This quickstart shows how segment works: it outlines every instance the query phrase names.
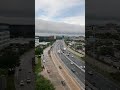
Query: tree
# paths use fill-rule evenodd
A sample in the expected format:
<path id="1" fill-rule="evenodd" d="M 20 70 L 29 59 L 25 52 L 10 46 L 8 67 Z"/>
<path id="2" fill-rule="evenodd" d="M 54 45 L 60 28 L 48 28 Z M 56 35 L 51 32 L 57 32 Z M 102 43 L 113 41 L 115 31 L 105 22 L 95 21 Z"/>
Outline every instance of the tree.
<path id="1" fill-rule="evenodd" d="M 5 51 L 2 55 L 1 57 L 0 55 L 0 67 L 3 68 L 3 67 L 6 68 L 14 68 L 19 62 L 19 55 L 14 52 L 10 50 Z"/>
<path id="2" fill-rule="evenodd" d="M 39 55 L 43 53 L 43 49 L 39 47 L 38 46 L 35 50 L 35 55 Z"/>

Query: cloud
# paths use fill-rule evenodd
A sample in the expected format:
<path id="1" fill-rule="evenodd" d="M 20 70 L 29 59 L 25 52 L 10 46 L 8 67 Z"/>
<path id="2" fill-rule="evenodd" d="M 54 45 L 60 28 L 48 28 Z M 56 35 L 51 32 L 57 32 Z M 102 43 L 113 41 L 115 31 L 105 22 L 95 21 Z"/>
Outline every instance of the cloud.
<path id="1" fill-rule="evenodd" d="M 73 6 L 82 4 L 83 2 L 84 4 L 84 0 L 35 0 L 35 10 L 36 12 L 40 10 L 44 10 L 47 14 L 48 12 L 48 16 L 52 17 L 52 16 L 57 14 L 57 13 L 65 8 L 73 7 Z"/>
<path id="2" fill-rule="evenodd" d="M 85 5 L 85 0 L 35 0 L 35 22 L 36 32 L 43 33 L 60 33 L 58 34 L 67 33 L 72 34 L 73 32 L 73 34 L 77 33 L 75 34 L 85 33 L 85 9 L 84 11 Z M 80 9 L 80 10 L 78 9 L 79 7 Z"/>
<path id="3" fill-rule="evenodd" d="M 84 10 L 85 6 L 85 1 L 83 0 L 35 0 L 35 13 L 36 19 L 39 19 L 51 21 L 57 21 L 59 20 L 67 23 L 73 24 L 71 23 L 76 24 L 80 20 L 78 20 L 76 19 L 81 19 L 82 16 L 83 18 L 83 16 L 85 12 Z M 83 23 L 84 22 L 83 19 L 82 19 L 79 24 Z M 68 23 L 67 21 L 69 18 L 70 20 Z M 78 15 L 81 16 L 80 18 L 78 18 Z M 79 7 L 83 8 L 81 9 L 77 8 Z M 73 15 L 73 11 L 75 11 L 74 13 Z M 65 13 L 66 15 L 64 18 Z M 65 22 L 64 20 L 65 18 Z M 76 21 L 76 23 L 74 22 Z"/>
<path id="4" fill-rule="evenodd" d="M 62 23 L 58 22 L 60 23 L 56 22 L 54 22 L 42 20 L 36 20 L 35 25 L 35 29 L 37 34 L 38 32 L 41 33 L 55 33 L 60 34 L 65 33 L 63 34 L 68 33 L 73 33 L 73 34 L 77 33 L 78 34 L 85 33 L 85 27 L 83 26 L 70 24 Z"/>
<path id="5" fill-rule="evenodd" d="M 61 21 L 65 23 L 73 24 L 80 25 L 85 25 L 85 16 L 75 16 L 71 17 L 63 18 Z"/>

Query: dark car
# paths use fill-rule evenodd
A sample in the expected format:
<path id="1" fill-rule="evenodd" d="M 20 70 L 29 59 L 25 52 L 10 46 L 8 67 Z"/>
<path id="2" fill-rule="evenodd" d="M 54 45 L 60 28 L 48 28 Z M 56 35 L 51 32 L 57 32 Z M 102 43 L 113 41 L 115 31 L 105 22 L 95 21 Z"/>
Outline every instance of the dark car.
<path id="1" fill-rule="evenodd" d="M 61 83 L 64 87 L 66 85 L 65 81 L 61 81 Z"/>
<path id="2" fill-rule="evenodd" d="M 74 73 L 75 71 L 72 67 L 71 71 Z"/>
<path id="3" fill-rule="evenodd" d="M 61 68 L 63 67 L 59 66 L 60 69 L 63 69 Z"/>

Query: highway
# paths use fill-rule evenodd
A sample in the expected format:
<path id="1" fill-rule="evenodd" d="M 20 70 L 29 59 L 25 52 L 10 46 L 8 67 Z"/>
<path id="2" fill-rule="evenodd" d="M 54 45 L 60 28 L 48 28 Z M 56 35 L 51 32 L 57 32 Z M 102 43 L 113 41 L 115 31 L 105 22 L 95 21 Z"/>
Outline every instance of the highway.
<path id="1" fill-rule="evenodd" d="M 80 79 L 78 81 L 83 88 L 85 84 L 85 82 L 89 82 L 92 86 L 90 90 L 120 90 L 120 87 L 118 86 L 114 83 L 108 79 L 104 77 L 104 76 L 97 72 L 96 72 L 91 68 L 87 65 L 84 70 L 83 66 L 85 66 L 85 63 L 81 60 L 76 57 L 70 52 L 66 49 L 67 50 L 63 50 L 64 47 L 67 48 L 65 45 L 64 41 L 62 40 L 58 40 L 54 43 L 53 48 L 54 46 L 54 50 L 56 53 L 61 59 L 71 72 L 71 73 L 76 79 Z M 91 75 L 87 72 L 89 72 L 92 71 L 93 75 Z M 71 69 L 74 69 L 75 71 L 76 72 L 72 72 Z M 58 50 L 61 50 L 61 53 L 58 53 Z M 71 64 L 71 61 L 73 61 L 73 64 Z M 69 57 L 68 55 L 69 52 Z M 95 89 L 92 88 L 94 87 Z M 86 73 L 85 71 L 86 69 Z"/>
<path id="2" fill-rule="evenodd" d="M 34 58 L 34 49 L 30 51 L 25 53 L 25 54 L 20 57 L 21 63 L 20 61 L 20 66 L 18 67 L 16 67 L 15 74 L 15 86 L 16 90 L 35 90 L 35 80 L 34 73 L 32 69 L 32 58 Z M 24 84 L 22 87 L 20 84 L 21 80 L 23 80 Z M 29 83 L 27 83 L 27 78 L 28 78 L 32 81 Z"/>
<path id="3" fill-rule="evenodd" d="M 80 60 L 76 57 L 70 52 L 66 50 L 66 51 L 63 52 L 65 53 L 61 52 L 63 53 L 58 53 L 58 49 L 59 51 L 61 49 L 62 52 L 62 49 L 64 46 L 63 47 L 63 42 L 61 41 L 56 41 L 54 45 L 54 49 L 53 49 L 56 53 L 61 59 L 68 68 L 71 74 L 72 76 L 73 74 L 73 76 L 79 83 L 82 87 L 84 90 L 85 86 L 84 87 L 85 83 L 85 71 L 82 67 L 81 69 L 81 66 L 85 66 L 85 63 Z M 70 70 L 73 69 L 76 71 L 74 73 Z M 67 56 L 68 52 L 70 53 L 69 56 Z M 74 64 L 71 64 L 71 62 L 72 60 Z M 78 63 L 77 65 L 76 67 L 76 63 Z M 72 57 L 73 56 L 75 57 Z"/>

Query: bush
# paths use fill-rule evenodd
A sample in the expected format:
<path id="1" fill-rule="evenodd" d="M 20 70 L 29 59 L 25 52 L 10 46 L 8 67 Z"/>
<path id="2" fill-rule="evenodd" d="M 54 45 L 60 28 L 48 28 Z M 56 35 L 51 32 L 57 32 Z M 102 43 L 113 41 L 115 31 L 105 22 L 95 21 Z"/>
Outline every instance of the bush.
<path id="1" fill-rule="evenodd" d="M 37 77 L 36 84 L 36 89 L 34 90 L 55 90 L 55 89 L 51 82 L 45 78 L 41 75 Z"/>

